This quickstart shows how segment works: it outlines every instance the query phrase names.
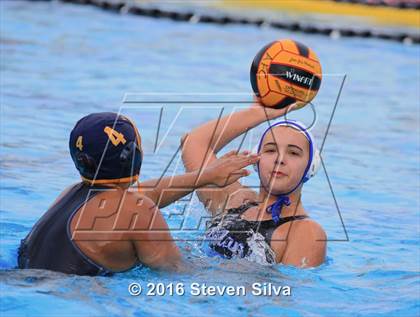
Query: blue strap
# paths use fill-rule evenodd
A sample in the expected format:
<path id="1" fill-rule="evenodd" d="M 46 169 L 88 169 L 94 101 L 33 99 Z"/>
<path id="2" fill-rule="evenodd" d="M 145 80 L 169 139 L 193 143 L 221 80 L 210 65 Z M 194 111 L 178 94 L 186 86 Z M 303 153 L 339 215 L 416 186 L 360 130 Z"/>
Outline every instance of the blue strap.
<path id="1" fill-rule="evenodd" d="M 278 196 L 276 201 L 265 210 L 272 215 L 272 218 L 276 224 L 278 224 L 280 220 L 280 216 L 283 205 L 289 206 L 290 204 L 290 200 L 288 196 L 287 196 L 282 195 Z"/>

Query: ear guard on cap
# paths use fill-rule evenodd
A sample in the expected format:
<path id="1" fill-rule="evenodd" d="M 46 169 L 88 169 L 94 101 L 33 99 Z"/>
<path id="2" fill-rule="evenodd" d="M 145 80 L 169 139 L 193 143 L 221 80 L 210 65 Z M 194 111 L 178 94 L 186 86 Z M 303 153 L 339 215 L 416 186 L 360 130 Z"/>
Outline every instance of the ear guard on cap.
<path id="1" fill-rule="evenodd" d="M 78 152 L 76 155 L 77 165 L 77 169 L 79 170 L 80 174 L 84 175 L 89 178 L 93 179 L 97 169 L 97 165 L 95 159 L 90 156 L 86 153 L 82 152 Z"/>
<path id="2" fill-rule="evenodd" d="M 121 176 L 126 175 L 135 175 L 139 174 L 142 162 L 143 155 L 141 151 L 135 142 L 131 141 L 123 148 L 120 154 L 119 158 L 121 165 Z M 77 162 L 77 168 L 82 175 L 86 178 L 90 179 L 94 179 L 98 166 L 97 162 L 91 156 L 83 152 L 79 152 L 75 154 Z"/>
<path id="3" fill-rule="evenodd" d="M 314 151 L 313 158 L 310 166 L 306 174 L 303 179 L 303 182 L 306 182 L 311 178 L 316 175 L 316 174 L 320 168 L 321 162 L 320 153 L 318 149 L 316 148 Z"/>
<path id="4" fill-rule="evenodd" d="M 130 175 L 134 175 L 139 173 L 142 162 L 142 153 L 135 142 L 131 141 L 124 148 L 121 152 L 120 157 L 120 161 L 122 166 L 124 170 L 129 169 L 130 171 Z M 123 172 L 123 174 L 128 174 L 125 172 Z"/>

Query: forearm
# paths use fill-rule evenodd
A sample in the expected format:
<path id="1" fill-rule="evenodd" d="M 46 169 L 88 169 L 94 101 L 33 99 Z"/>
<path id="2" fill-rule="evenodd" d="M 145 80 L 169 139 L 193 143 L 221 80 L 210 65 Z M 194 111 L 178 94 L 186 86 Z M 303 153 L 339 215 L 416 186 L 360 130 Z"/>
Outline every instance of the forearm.
<path id="1" fill-rule="evenodd" d="M 209 180 L 203 175 L 199 176 L 198 170 L 184 174 L 166 177 L 147 181 L 140 184 L 140 190 L 147 196 L 152 199 L 159 208 L 163 208 L 172 203 L 187 195 L 196 189 L 210 184 Z"/>
<path id="2" fill-rule="evenodd" d="M 219 119 L 214 120 L 196 128 L 189 133 L 189 137 L 194 138 L 194 140 L 200 141 L 202 146 L 206 145 L 214 150 L 215 154 L 216 153 L 227 144 L 235 138 L 263 122 L 267 120 L 263 107 L 252 107 L 227 115 Z"/>
<path id="3" fill-rule="evenodd" d="M 183 137 L 182 141 L 183 159 L 188 172 L 201 167 L 196 163 L 210 162 L 212 157 L 215 158 L 215 154 L 227 144 L 237 137 L 268 119 L 263 107 L 252 107 L 225 116 L 219 119 L 213 120 L 194 129 L 189 133 Z"/>

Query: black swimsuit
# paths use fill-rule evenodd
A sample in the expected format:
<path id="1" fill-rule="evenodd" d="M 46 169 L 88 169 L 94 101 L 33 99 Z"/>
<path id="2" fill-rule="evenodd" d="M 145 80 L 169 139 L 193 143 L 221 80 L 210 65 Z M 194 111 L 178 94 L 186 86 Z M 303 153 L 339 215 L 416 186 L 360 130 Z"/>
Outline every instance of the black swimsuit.
<path id="1" fill-rule="evenodd" d="M 239 207 L 230 209 L 225 213 L 220 214 L 214 217 L 210 224 L 206 233 L 206 238 L 209 242 L 209 247 L 217 253 L 227 258 L 231 258 L 235 256 L 251 258 L 259 262 L 263 261 L 264 263 L 271 264 L 275 264 L 275 255 L 270 246 L 272 235 L 275 229 L 287 222 L 306 218 L 308 217 L 303 215 L 280 218 L 280 221 L 277 225 L 273 220 L 259 221 L 249 221 L 241 218 L 241 215 L 248 209 L 253 206 L 258 206 L 257 202 L 250 202 Z M 260 259 L 262 257 L 265 259 Z"/>
<path id="2" fill-rule="evenodd" d="M 91 199 L 107 187 L 92 186 L 82 183 L 78 183 L 73 187 L 57 202 L 52 206 L 48 210 L 34 226 L 29 234 L 21 242 L 18 252 L 18 268 L 46 269 L 70 274 L 87 275 L 108 275 L 112 273 L 86 257 L 72 240 L 70 230 L 70 224 L 73 217 L 78 210 Z"/>

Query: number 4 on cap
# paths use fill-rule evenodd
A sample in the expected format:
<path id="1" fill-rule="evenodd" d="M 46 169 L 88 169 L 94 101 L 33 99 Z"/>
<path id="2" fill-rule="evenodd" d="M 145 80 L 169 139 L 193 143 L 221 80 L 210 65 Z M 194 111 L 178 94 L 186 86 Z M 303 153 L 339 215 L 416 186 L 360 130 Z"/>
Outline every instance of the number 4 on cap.
<path id="1" fill-rule="evenodd" d="M 79 136 L 77 139 L 76 143 L 76 147 L 81 151 L 83 151 L 83 136 Z"/>
<path id="2" fill-rule="evenodd" d="M 104 128 L 104 132 L 108 135 L 110 141 L 111 141 L 114 146 L 118 146 L 120 142 L 124 144 L 126 143 L 126 141 L 123 134 L 118 132 L 115 130 L 107 126 L 107 127 Z"/>

